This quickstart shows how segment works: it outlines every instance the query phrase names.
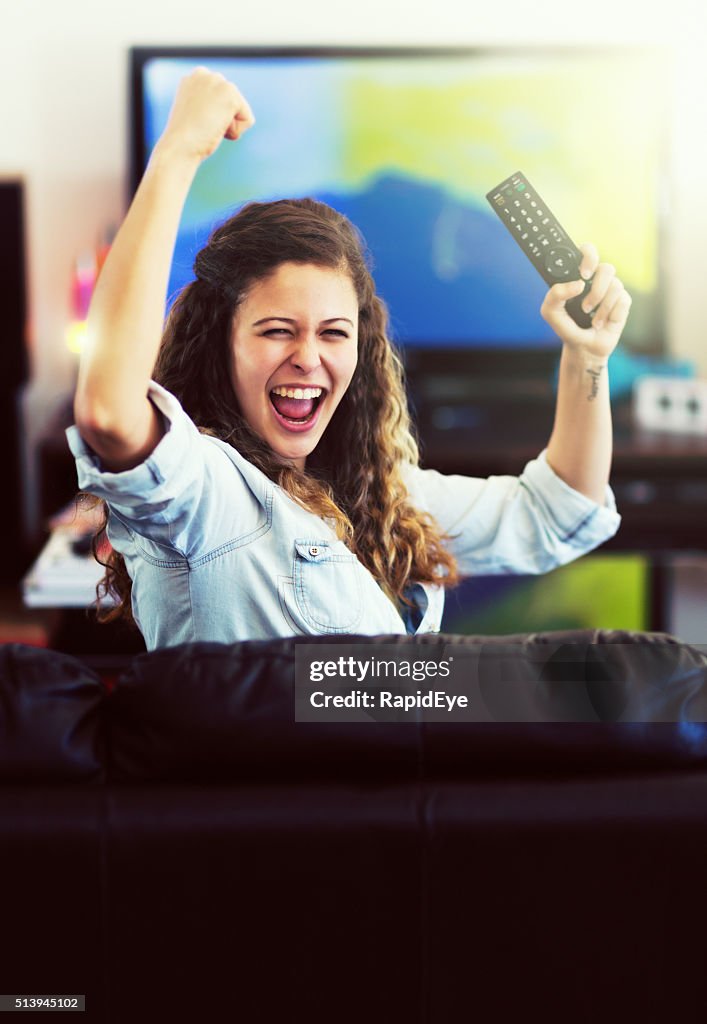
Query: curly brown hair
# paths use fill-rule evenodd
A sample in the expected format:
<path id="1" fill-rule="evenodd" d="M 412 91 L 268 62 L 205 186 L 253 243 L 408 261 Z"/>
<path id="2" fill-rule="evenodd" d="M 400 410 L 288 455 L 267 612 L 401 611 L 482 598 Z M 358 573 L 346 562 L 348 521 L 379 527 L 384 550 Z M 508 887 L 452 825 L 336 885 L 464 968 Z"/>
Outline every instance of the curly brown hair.
<path id="1" fill-rule="evenodd" d="M 402 465 L 419 463 L 419 449 L 411 431 L 402 364 L 388 336 L 388 314 L 385 304 L 376 294 L 365 243 L 352 222 L 324 203 L 305 198 L 249 203 L 215 230 L 193 264 L 197 277 L 178 294 L 167 320 L 153 377 L 176 396 L 199 430 L 229 443 L 306 509 L 333 522 L 339 538 L 343 539 L 394 602 L 410 604 L 404 593 L 409 581 L 432 582 L 449 588 L 459 581 L 456 564 L 435 521 L 411 506 L 402 476 Z M 306 471 L 284 462 L 249 426 L 239 408 L 230 375 L 231 331 L 234 314 L 253 284 L 266 278 L 285 262 L 313 264 L 349 274 L 359 303 L 358 361 L 353 378 L 316 449 L 307 458 Z M 131 581 L 121 555 L 113 550 L 105 561 L 106 575 L 99 585 L 99 598 L 111 592 L 118 604 L 98 611 L 102 622 L 117 618 L 131 619 Z M 104 533 L 109 513 L 104 505 L 105 523 L 96 540 Z"/>

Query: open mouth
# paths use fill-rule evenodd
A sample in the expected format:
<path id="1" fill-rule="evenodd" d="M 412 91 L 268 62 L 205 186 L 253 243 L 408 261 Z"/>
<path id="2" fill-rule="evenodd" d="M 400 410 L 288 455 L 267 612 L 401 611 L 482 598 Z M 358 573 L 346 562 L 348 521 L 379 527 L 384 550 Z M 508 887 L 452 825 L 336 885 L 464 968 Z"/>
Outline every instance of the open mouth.
<path id="1" fill-rule="evenodd" d="M 286 429 L 290 431 L 299 431 L 308 429 L 316 422 L 322 402 L 326 395 L 326 391 L 321 388 L 300 388 L 294 389 L 276 388 L 271 391 L 269 396 L 277 421 Z"/>

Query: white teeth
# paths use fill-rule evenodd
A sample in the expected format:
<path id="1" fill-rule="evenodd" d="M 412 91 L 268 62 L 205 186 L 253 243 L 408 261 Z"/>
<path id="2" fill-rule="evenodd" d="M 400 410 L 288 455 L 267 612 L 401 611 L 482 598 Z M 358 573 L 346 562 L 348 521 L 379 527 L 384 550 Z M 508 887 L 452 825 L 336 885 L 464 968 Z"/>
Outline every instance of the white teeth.
<path id="1" fill-rule="evenodd" d="M 282 387 L 277 387 L 273 389 L 273 393 L 285 397 L 299 399 L 312 399 L 320 396 L 323 389 L 318 387 L 300 389 L 302 388 L 290 389 Z"/>

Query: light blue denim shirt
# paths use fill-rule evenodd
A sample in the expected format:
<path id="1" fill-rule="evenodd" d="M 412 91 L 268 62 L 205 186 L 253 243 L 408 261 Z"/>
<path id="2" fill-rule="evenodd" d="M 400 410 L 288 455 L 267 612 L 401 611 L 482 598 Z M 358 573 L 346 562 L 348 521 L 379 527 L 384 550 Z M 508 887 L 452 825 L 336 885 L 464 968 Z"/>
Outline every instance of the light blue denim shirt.
<path id="1" fill-rule="evenodd" d="M 325 520 L 305 510 L 230 445 L 199 432 L 174 396 L 153 382 L 149 396 L 166 418 L 168 430 L 144 463 L 123 472 L 103 472 L 100 461 L 72 425 L 66 435 L 76 461 L 79 487 L 105 499 L 109 506 L 108 538 L 123 556 L 132 581 L 132 609 L 149 650 L 191 641 L 229 642 L 293 635 L 426 633 L 440 630 L 445 591 L 431 584 L 412 584 L 408 592 L 416 607 L 404 619 L 373 578 Z M 566 485 L 550 468 L 543 453 L 527 465 L 520 477 L 499 476 L 482 479 L 442 474 L 410 465 L 403 468 L 412 505 L 432 515 L 443 531 L 453 536 L 448 546 L 464 574 L 537 574 L 571 561 L 614 535 L 621 521 L 609 488 L 602 507 Z"/>

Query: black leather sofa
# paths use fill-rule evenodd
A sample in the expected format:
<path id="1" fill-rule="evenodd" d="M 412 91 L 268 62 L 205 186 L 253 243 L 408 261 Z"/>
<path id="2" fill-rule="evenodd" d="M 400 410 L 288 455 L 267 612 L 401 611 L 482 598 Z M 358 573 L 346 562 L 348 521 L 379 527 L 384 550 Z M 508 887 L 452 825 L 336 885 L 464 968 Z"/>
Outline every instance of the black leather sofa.
<path id="1" fill-rule="evenodd" d="M 412 650 L 514 643 L 513 682 L 534 692 L 519 721 L 298 723 L 293 714 L 294 639 L 233 645 L 197 644 L 146 654 L 112 667 L 111 678 L 78 658 L 18 645 L 0 647 L 0 989 L 4 994 L 86 994 L 85 1020 L 118 1024 L 161 1021 L 453 1022 L 460 1021 L 704 1021 L 707 1010 L 704 927 L 707 916 L 707 655 L 662 634 L 583 632 L 494 639 L 465 637 L 377 638 Z M 542 679 L 528 669 L 538 645 L 574 645 L 581 668 L 570 680 L 586 712 L 556 715 L 547 694 L 567 681 L 550 657 Z M 624 722 L 626 706 L 638 707 L 641 721 Z"/>

